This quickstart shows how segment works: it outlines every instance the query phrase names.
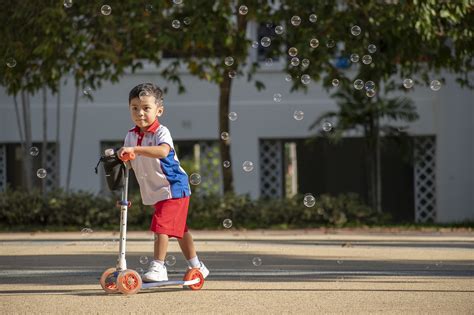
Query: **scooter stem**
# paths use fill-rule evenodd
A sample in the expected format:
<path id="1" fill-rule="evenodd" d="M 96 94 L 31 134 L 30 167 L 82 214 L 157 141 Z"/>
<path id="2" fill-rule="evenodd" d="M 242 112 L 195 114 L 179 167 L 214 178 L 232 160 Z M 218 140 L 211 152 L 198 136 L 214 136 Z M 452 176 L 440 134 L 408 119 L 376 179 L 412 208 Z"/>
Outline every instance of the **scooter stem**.
<path id="1" fill-rule="evenodd" d="M 127 268 L 125 256 L 126 248 L 126 241 L 127 223 L 128 199 L 128 187 L 129 173 L 129 169 L 131 166 L 129 161 L 125 162 L 124 186 L 121 193 L 121 199 L 120 206 L 121 204 L 120 233 L 119 254 L 116 267 L 118 271 L 126 270 Z"/>

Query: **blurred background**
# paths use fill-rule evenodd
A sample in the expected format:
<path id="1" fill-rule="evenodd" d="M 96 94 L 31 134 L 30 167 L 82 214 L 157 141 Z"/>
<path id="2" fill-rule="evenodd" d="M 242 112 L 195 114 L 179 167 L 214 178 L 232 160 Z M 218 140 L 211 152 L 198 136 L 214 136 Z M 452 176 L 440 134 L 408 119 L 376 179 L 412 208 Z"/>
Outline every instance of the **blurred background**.
<path id="1" fill-rule="evenodd" d="M 381 224 L 471 224 L 474 220 L 474 119 L 473 98 L 474 4 L 470 1 L 225 1 L 73 1 L 43 1 L 34 5 L 27 1 L 6 1 L 1 12 L 0 123 L 0 215 L 3 229 L 94 227 L 107 228 L 117 226 L 118 217 L 101 168 L 98 175 L 93 170 L 104 149 L 120 147 L 128 130 L 133 127 L 128 110 L 128 92 L 139 83 L 152 82 L 165 89 L 165 113 L 160 122 L 170 129 L 180 162 L 190 176 L 193 196 L 189 218 L 196 228 L 315 227 L 323 225 L 349 226 Z M 131 226 L 147 227 L 149 208 L 141 206 L 136 180 L 132 175 L 131 196 L 137 206 L 131 219 Z"/>

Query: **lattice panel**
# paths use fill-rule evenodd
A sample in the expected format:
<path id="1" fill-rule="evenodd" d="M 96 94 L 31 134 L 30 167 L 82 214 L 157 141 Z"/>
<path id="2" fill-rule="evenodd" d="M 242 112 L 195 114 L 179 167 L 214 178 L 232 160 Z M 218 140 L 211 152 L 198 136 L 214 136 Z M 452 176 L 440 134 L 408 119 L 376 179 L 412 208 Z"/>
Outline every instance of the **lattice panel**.
<path id="1" fill-rule="evenodd" d="M 436 144 L 435 137 L 415 137 L 415 148 L 414 152 L 415 156 L 414 177 L 415 181 L 415 222 L 434 222 L 436 218 L 436 184 L 435 179 L 436 155 Z"/>
<path id="2" fill-rule="evenodd" d="M 219 143 L 215 141 L 199 141 L 199 152 L 200 160 L 199 166 L 201 178 L 201 182 L 199 185 L 199 193 L 204 194 L 218 194 L 222 192 L 222 188 L 221 163 L 219 148 Z"/>
<path id="3" fill-rule="evenodd" d="M 260 140 L 260 195 L 263 197 L 270 197 L 279 198 L 283 196 L 284 189 L 283 170 L 283 145 L 281 141 L 277 140 Z"/>
<path id="4" fill-rule="evenodd" d="M 46 190 L 49 191 L 57 187 L 58 179 L 58 177 L 56 165 L 57 165 L 56 160 L 56 149 L 57 147 L 55 143 L 48 143 L 47 145 L 46 156 L 46 164 L 45 168 L 48 174 L 45 179 L 46 181 Z"/>
<path id="5" fill-rule="evenodd" d="M 6 153 L 6 145 L 0 145 L 0 191 L 5 191 L 7 184 L 6 172 L 7 168 Z"/>

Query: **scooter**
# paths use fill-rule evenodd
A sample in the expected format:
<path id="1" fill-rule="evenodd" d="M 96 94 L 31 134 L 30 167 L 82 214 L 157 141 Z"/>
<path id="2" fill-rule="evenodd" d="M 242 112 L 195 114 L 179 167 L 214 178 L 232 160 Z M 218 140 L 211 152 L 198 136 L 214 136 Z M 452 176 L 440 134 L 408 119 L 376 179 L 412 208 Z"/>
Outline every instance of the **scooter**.
<path id="1" fill-rule="evenodd" d="M 119 253 L 116 266 L 106 269 L 100 278 L 100 282 L 101 286 L 106 293 L 120 293 L 128 295 L 135 294 L 142 289 L 148 289 L 157 287 L 181 285 L 185 288 L 189 288 L 193 290 L 200 290 L 204 284 L 204 278 L 198 267 L 190 269 L 185 273 L 183 280 L 151 282 L 143 282 L 140 274 L 133 270 L 127 268 L 125 256 L 126 248 L 127 214 L 128 208 L 132 205 L 128 198 L 128 187 L 129 171 L 131 167 L 130 161 L 136 158 L 134 154 L 126 154 L 120 158 L 113 149 L 106 149 L 104 155 L 100 159 L 95 169 L 96 174 L 99 165 L 102 161 L 109 189 L 113 191 L 121 189 L 121 200 L 116 203 L 119 208 L 121 213 L 120 222 L 120 232 Z"/>

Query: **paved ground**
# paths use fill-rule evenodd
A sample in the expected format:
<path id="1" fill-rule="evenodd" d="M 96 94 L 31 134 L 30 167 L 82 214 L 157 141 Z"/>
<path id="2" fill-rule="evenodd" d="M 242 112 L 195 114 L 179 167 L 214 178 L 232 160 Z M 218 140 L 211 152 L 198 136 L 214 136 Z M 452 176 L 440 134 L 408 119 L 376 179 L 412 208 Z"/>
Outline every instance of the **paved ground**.
<path id="1" fill-rule="evenodd" d="M 101 290 L 98 280 L 103 270 L 115 264 L 118 249 L 117 234 L 95 232 L 88 236 L 75 233 L 0 234 L 0 314 L 27 313 L 91 313 L 95 314 L 162 313 L 203 313 L 226 314 L 246 313 L 261 314 L 289 313 L 306 314 L 322 313 L 439 314 L 474 314 L 474 232 L 417 233 L 413 232 L 380 233 L 372 231 L 334 231 L 314 230 L 281 232 L 271 231 L 237 232 L 232 230 L 216 232 L 194 232 L 198 253 L 212 272 L 201 291 L 194 291 L 173 287 L 141 291 L 134 296 L 107 295 Z M 129 268 L 147 268 L 139 262 L 142 255 L 150 258 L 152 245 L 150 233 L 130 233 L 127 251 Z M 176 257 L 176 264 L 169 268 L 170 279 L 181 279 L 185 263 L 174 240 L 170 245 L 170 254 Z M 252 263 L 260 258 L 261 266 Z"/>

